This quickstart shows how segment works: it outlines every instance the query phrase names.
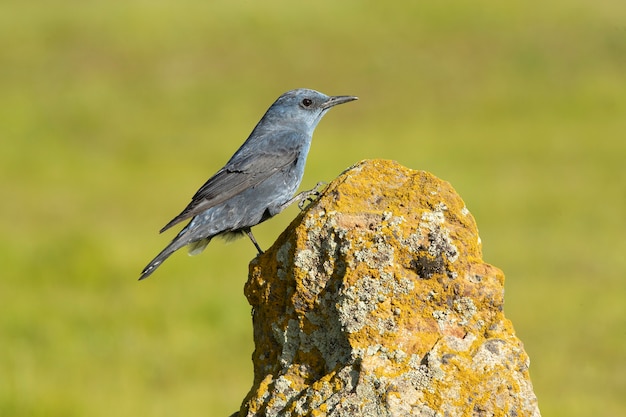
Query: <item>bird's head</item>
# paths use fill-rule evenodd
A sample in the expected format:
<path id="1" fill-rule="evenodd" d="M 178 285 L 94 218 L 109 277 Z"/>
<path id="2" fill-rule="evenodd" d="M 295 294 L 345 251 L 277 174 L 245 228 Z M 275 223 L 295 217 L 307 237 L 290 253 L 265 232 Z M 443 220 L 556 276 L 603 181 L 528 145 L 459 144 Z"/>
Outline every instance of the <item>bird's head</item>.
<path id="1" fill-rule="evenodd" d="M 265 117 L 271 119 L 273 123 L 289 126 L 296 128 L 306 128 L 311 133 L 317 125 L 322 117 L 331 107 L 357 99 L 357 97 L 351 96 L 328 96 L 315 90 L 305 89 L 295 89 L 282 94 L 269 109 Z"/>

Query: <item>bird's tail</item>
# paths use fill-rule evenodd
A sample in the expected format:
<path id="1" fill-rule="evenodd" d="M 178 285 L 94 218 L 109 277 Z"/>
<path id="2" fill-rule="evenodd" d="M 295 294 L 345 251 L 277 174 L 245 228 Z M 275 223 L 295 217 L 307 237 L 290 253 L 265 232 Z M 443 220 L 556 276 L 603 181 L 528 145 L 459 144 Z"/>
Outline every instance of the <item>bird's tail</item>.
<path id="1" fill-rule="evenodd" d="M 199 254 L 207 246 L 211 239 L 210 237 L 195 241 L 189 242 L 190 238 L 187 234 L 187 230 L 183 229 L 176 238 L 151 261 L 143 270 L 139 279 L 142 280 L 149 276 L 170 256 L 177 250 L 185 246 L 189 245 L 189 254 L 194 255 Z"/>
<path id="2" fill-rule="evenodd" d="M 145 267 L 141 273 L 139 280 L 143 280 L 152 274 L 168 257 L 182 246 L 177 245 L 178 241 L 174 240 L 164 249 Z"/>

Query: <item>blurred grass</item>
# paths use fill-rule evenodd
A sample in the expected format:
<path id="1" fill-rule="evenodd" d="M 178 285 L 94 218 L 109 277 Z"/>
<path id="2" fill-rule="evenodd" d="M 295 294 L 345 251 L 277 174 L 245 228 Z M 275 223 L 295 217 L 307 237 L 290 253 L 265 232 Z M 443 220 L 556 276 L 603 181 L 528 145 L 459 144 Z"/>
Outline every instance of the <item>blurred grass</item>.
<path id="1" fill-rule="evenodd" d="M 363 158 L 392 158 L 411 168 L 428 170 L 453 183 L 479 222 L 486 260 L 503 269 L 507 277 L 506 311 L 532 359 L 531 374 L 544 416 L 626 415 L 623 391 L 626 386 L 626 216 L 626 3 L 615 0 L 500 3 L 495 1 L 408 2 L 391 7 L 378 2 L 228 2 L 174 1 L 81 2 L 65 0 L 53 3 L 5 1 L 0 6 L 0 184 L 2 188 L 0 251 L 0 416 L 111 416 L 227 415 L 237 409 L 250 386 L 252 341 L 249 308 L 241 292 L 254 251 L 249 242 L 213 243 L 201 257 L 174 256 L 153 278 L 141 283 L 134 282 L 141 268 L 171 238 L 155 232 L 185 205 L 193 192 L 232 155 L 271 102 L 283 91 L 298 87 L 316 88 L 329 94 L 356 94 L 361 100 L 330 113 L 316 131 L 303 188 L 331 178 Z M 297 212 L 293 207 L 254 232 L 263 246 L 269 246 Z"/>

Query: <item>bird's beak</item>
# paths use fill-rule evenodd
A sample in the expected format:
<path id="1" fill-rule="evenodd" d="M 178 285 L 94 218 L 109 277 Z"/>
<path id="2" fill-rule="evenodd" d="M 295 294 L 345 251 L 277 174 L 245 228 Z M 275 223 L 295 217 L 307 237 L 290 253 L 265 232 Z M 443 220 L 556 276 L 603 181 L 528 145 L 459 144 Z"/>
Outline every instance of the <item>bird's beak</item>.
<path id="1" fill-rule="evenodd" d="M 327 101 L 322 104 L 322 109 L 326 110 L 334 106 L 355 100 L 359 99 L 358 98 L 354 96 L 331 96 Z"/>

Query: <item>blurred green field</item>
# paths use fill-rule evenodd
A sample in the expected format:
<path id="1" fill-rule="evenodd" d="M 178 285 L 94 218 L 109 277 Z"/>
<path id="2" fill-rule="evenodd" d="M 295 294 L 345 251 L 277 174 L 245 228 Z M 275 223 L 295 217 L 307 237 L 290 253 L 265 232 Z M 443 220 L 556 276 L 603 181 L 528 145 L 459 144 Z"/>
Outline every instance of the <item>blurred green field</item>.
<path id="1" fill-rule="evenodd" d="M 411 168 L 427 170 L 453 183 L 478 221 L 486 260 L 506 272 L 506 310 L 531 358 L 531 375 L 543 416 L 626 416 L 626 41 L 626 2 L 619 0 L 573 0 L 510 2 L 453 0 L 449 2 L 355 2 L 224 1 L 28 2 L 10 0 L 0 3 L 0 227 L 0 417 L 145 416 L 225 416 L 236 410 L 250 387 L 252 342 L 250 311 L 242 291 L 255 250 L 249 241 L 213 242 L 199 258 L 177 253 L 148 281 L 137 283 L 139 271 L 175 234 L 158 235 L 157 230 L 182 209 L 196 189 L 231 156 L 275 97 L 289 89 L 308 86 L 330 94 L 358 94 L 360 101 L 333 110 L 317 128 L 302 188 L 330 179 L 362 158 L 392 158 Z M 261 246 L 268 247 L 298 211 L 294 207 L 254 230 Z"/>

